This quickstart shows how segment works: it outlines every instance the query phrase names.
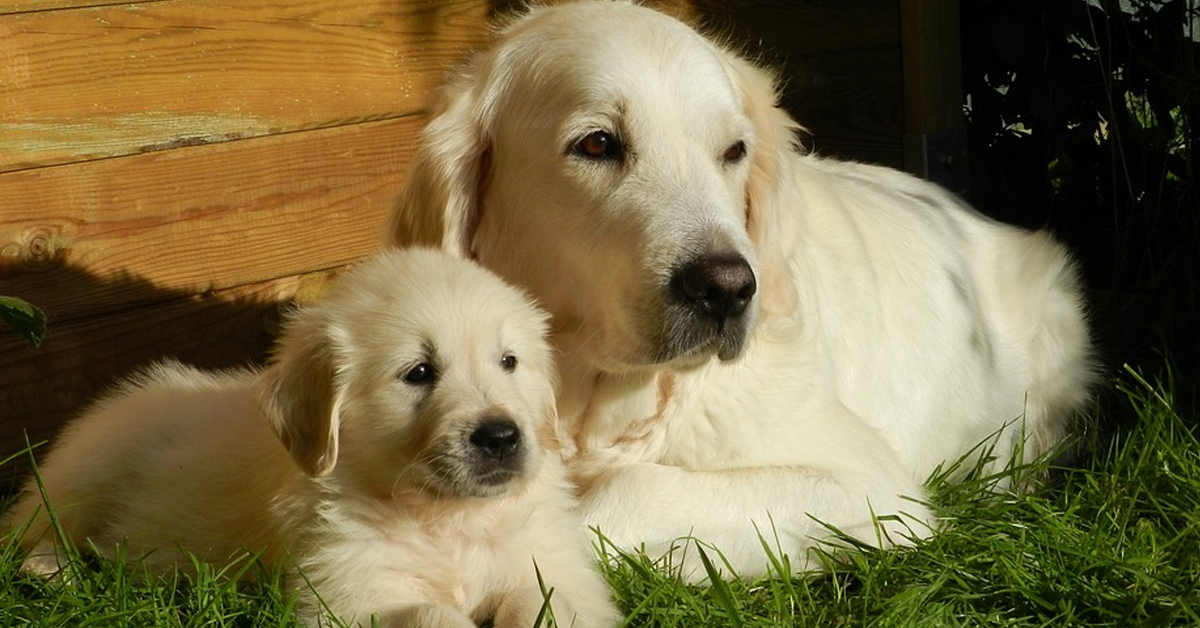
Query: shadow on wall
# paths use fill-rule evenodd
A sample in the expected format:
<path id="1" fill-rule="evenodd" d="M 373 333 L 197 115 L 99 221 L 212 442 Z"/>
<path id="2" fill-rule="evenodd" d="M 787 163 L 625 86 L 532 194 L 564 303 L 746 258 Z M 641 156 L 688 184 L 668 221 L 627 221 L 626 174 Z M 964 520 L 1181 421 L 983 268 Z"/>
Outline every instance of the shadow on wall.
<path id="1" fill-rule="evenodd" d="M 98 277 L 76 267 L 61 266 L 37 270 L 37 278 L 51 286 L 77 286 L 85 294 L 136 295 L 137 305 L 115 311 L 67 320 L 56 319 L 54 309 L 47 309 L 50 331 L 39 349 L 32 349 L 11 330 L 0 330 L 0 460 L 24 449 L 26 432 L 31 444 L 50 439 L 66 420 L 77 415 L 96 397 L 153 360 L 172 358 L 210 370 L 261 365 L 265 360 L 282 318 L 292 302 L 273 300 L 273 295 L 234 290 L 199 295 L 162 289 L 136 275 Z M 25 459 L 0 469 L 0 496 L 29 469 Z M 0 292 L 10 289 L 7 274 L 16 271 L 0 269 Z"/>

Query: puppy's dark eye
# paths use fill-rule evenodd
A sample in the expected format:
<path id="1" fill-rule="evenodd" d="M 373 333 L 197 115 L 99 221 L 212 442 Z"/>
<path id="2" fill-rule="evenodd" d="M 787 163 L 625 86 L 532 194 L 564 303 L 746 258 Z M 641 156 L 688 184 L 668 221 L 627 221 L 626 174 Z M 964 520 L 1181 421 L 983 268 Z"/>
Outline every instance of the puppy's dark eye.
<path id="1" fill-rule="evenodd" d="M 437 373 L 435 368 L 430 363 L 421 363 L 414 366 L 402 374 L 403 380 L 408 384 L 420 386 L 433 384 L 437 378 Z"/>
<path id="2" fill-rule="evenodd" d="M 578 141 L 573 148 L 575 154 L 590 160 L 603 161 L 611 160 L 618 161 L 624 158 L 624 149 L 619 139 L 607 131 L 599 130 L 590 133 Z"/>
<path id="3" fill-rule="evenodd" d="M 501 358 L 500 364 L 503 369 L 508 372 L 512 372 L 516 369 L 518 361 L 515 355 L 507 354 Z"/>
<path id="4" fill-rule="evenodd" d="M 746 146 L 744 141 L 739 140 L 728 147 L 722 155 L 722 160 L 727 164 L 735 164 L 741 161 L 746 156 Z"/>

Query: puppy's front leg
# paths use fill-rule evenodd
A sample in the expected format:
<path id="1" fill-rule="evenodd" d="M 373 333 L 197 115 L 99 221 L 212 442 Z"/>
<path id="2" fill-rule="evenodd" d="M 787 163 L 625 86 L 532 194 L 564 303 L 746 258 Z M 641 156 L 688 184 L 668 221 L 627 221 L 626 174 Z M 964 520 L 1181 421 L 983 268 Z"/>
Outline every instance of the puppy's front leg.
<path id="1" fill-rule="evenodd" d="M 535 585 L 521 587 L 508 593 L 501 602 L 496 612 L 493 623 L 496 628 L 533 628 L 538 614 L 544 602 L 544 598 L 539 588 Z M 548 625 L 544 620 L 542 625 Z"/>
<path id="2" fill-rule="evenodd" d="M 536 619 L 546 600 L 539 587 L 535 584 L 517 589 L 508 594 L 498 607 L 494 620 L 494 628 L 534 628 Z M 551 588 L 550 605 L 556 625 L 560 628 L 610 628 L 615 624 L 616 618 L 605 613 L 602 619 L 598 617 L 587 617 L 572 606 L 566 595 L 547 583 L 547 587 Z M 548 611 L 542 620 L 541 627 L 552 626 L 549 622 L 550 613 Z"/>
<path id="3" fill-rule="evenodd" d="M 424 603 L 394 608 L 379 614 L 381 628 L 477 628 L 475 622 L 461 611 L 449 605 L 434 603 Z M 369 620 L 365 625 L 370 626 Z"/>

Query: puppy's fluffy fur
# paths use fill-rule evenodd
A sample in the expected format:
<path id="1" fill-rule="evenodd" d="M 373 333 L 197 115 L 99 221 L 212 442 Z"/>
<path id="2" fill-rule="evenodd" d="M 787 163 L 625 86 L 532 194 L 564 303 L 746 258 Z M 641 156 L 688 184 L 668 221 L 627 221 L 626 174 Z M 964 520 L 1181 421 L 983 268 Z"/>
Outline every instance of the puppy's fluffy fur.
<path id="1" fill-rule="evenodd" d="M 991 436 L 1001 467 L 1020 444 L 1029 457 L 1054 444 L 1093 380 L 1092 354 L 1076 270 L 1063 246 L 1046 233 L 1024 231 L 983 217 L 948 192 L 895 170 L 805 155 L 796 142 L 797 124 L 779 107 L 772 75 L 677 20 L 627 2 L 582 2 L 534 9 L 515 19 L 449 82 L 425 136 L 393 220 L 393 242 L 431 244 L 476 260 L 529 291 L 551 312 L 563 383 L 558 400 L 586 519 L 620 545 L 665 553 L 683 535 L 711 542 L 746 576 L 766 570 L 760 533 L 803 566 L 807 547 L 828 535 L 826 523 L 870 543 L 903 542 L 908 533 L 927 534 L 933 516 L 920 502 L 923 481 L 940 464 L 958 459 Z M 885 536 L 877 534 L 875 516 L 902 514 L 906 520 L 884 519 Z"/>
<path id="2" fill-rule="evenodd" d="M 616 621 L 607 588 L 591 564 L 584 527 L 577 520 L 555 439 L 552 358 L 544 341 L 545 319 L 521 294 L 476 265 L 426 249 L 385 253 L 348 272 L 320 304 L 300 310 L 288 324 L 271 365 L 262 372 L 206 373 L 174 363 L 157 365 L 100 402 L 66 429 L 39 469 L 50 506 L 67 534 L 77 545 L 89 540 L 104 554 L 127 541 L 127 556 L 160 570 L 187 563 L 184 552 L 219 565 L 247 551 L 288 570 L 291 586 L 300 590 L 307 622 L 315 625 L 320 611 L 312 590 L 340 617 L 365 624 L 377 612 L 386 626 L 467 626 L 491 616 L 498 627 L 531 626 L 543 602 L 537 572 L 553 590 L 552 608 L 561 625 L 606 626 Z M 30 552 L 26 568 L 53 574 L 62 555 L 37 486 L 31 484 L 6 518 L 9 527 L 28 526 L 20 540 Z"/>

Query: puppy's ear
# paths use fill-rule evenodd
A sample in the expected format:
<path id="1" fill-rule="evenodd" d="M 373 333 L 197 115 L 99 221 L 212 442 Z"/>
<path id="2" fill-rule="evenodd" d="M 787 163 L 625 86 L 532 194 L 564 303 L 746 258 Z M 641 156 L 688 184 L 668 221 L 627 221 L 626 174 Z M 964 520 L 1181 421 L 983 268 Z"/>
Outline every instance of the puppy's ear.
<path id="1" fill-rule="evenodd" d="M 799 226 L 794 204 L 782 202 L 794 195 L 794 162 L 800 150 L 797 134 L 804 130 L 778 105 L 778 93 L 775 75 L 726 50 L 722 56 L 733 83 L 741 96 L 745 110 L 754 128 L 755 137 L 750 149 L 750 174 L 746 192 L 747 231 L 757 250 L 761 266 L 759 282 L 762 308 L 767 311 L 788 312 L 795 307 L 797 298 L 793 280 L 788 269 L 788 259 L 797 239 Z"/>
<path id="2" fill-rule="evenodd" d="M 271 364 L 263 374 L 260 384 L 260 403 L 272 428 L 298 466 L 309 476 L 316 477 L 329 473 L 336 463 L 338 452 L 339 410 L 341 393 L 336 383 L 335 361 L 328 334 L 316 322 L 297 319 L 290 326 L 278 345 L 277 352 Z"/>
<path id="3" fill-rule="evenodd" d="M 418 152 L 405 182 L 401 197 L 393 213 L 389 232 L 392 244 L 400 246 L 422 245 L 436 247 L 463 257 L 471 257 L 472 238 L 478 221 L 482 195 L 490 173 L 489 146 L 486 131 L 486 115 L 482 104 L 483 78 L 479 69 L 484 61 L 478 60 L 461 76 L 444 88 L 434 116 L 423 131 Z"/>

